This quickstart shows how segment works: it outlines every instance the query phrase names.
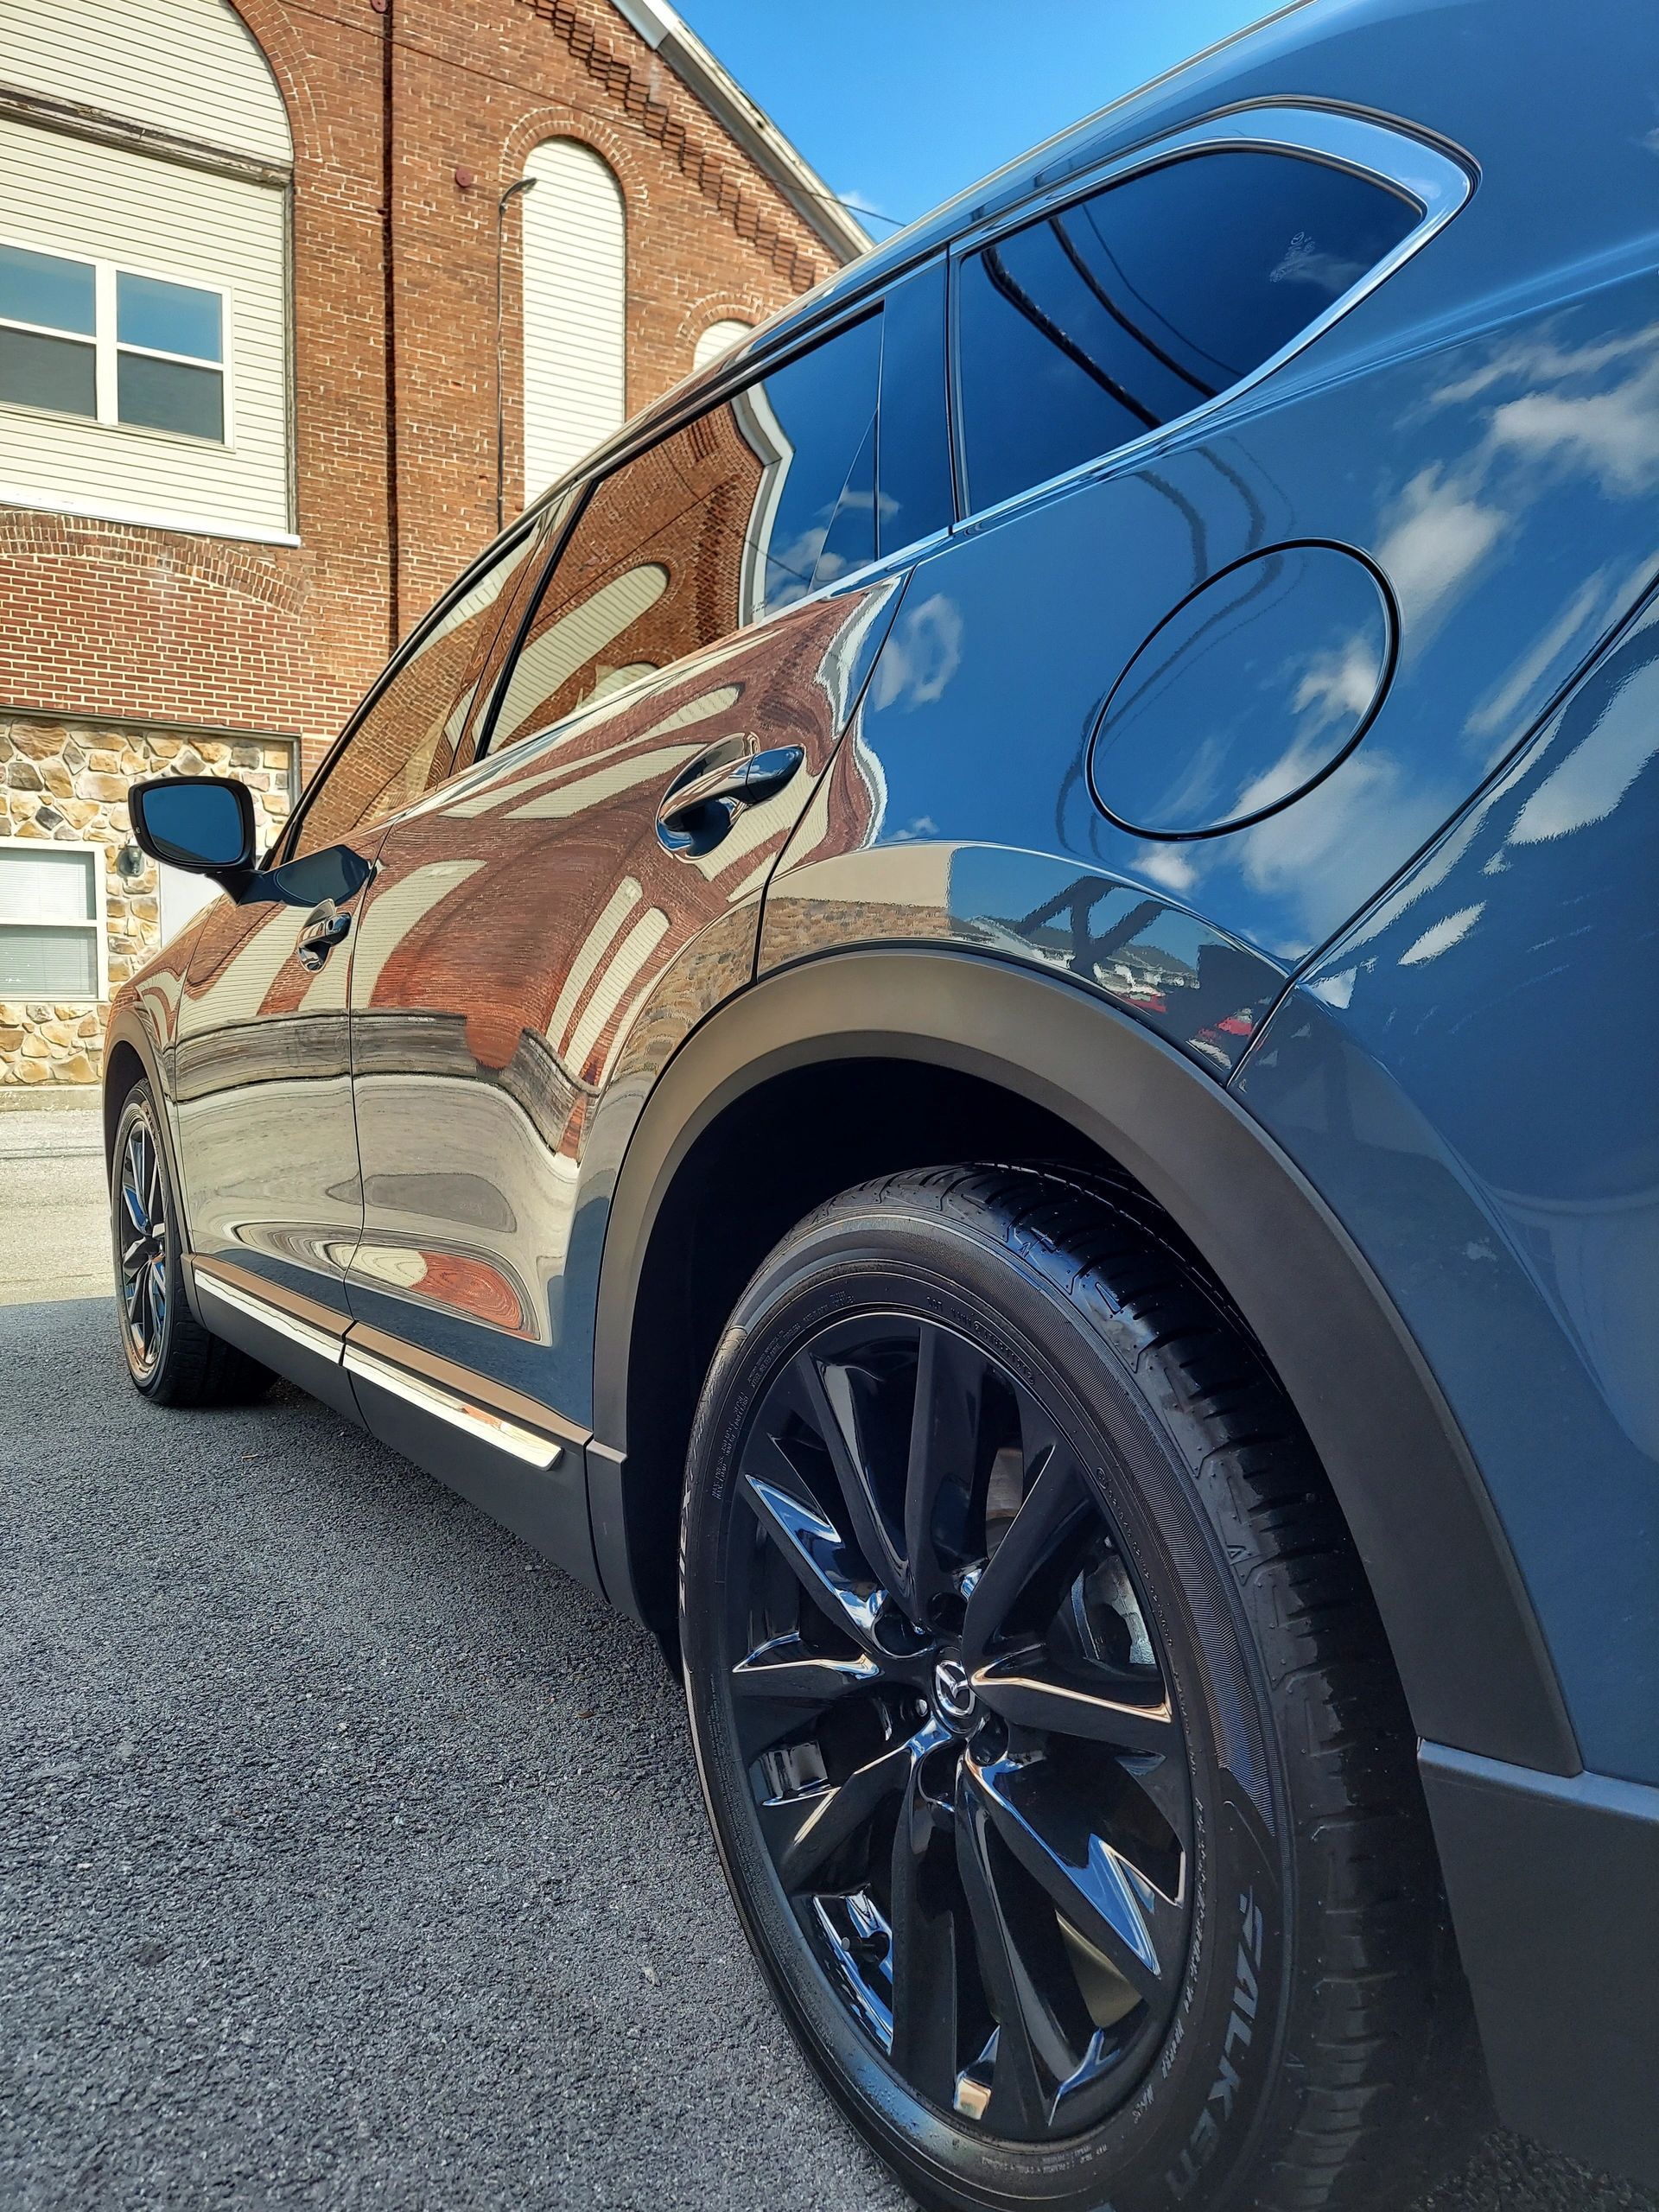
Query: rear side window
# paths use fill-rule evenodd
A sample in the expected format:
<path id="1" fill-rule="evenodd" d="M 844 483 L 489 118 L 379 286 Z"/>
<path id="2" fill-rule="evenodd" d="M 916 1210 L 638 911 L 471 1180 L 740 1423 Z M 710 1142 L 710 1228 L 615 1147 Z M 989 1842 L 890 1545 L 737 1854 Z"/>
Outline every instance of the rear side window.
<path id="1" fill-rule="evenodd" d="M 1193 154 L 1141 173 L 1005 236 L 963 261 L 958 302 L 959 386 L 969 508 L 978 511 L 1127 443 L 1224 391 L 1265 362 L 1353 287 L 1415 226 L 1422 212 L 1403 195 L 1326 162 L 1274 151 L 1226 150 Z"/>
<path id="2" fill-rule="evenodd" d="M 872 561 L 876 552 L 875 435 L 882 327 L 879 314 L 843 330 L 626 462 L 596 485 L 543 588 L 509 673 L 490 743 L 497 750 L 646 673 L 668 665 Z"/>

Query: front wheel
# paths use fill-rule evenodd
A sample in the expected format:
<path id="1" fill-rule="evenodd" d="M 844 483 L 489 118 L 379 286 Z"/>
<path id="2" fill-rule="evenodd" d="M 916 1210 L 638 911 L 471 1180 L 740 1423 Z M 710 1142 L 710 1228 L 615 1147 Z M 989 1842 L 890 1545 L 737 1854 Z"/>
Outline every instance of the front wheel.
<path id="1" fill-rule="evenodd" d="M 696 1748 L 716 1840 L 750 1940 L 810 2060 L 863 2133 L 925 2202 L 956 2208 L 1322 2207 L 1402 2202 L 1433 2164 L 1428 2089 L 1460 2078 L 1467 2024 L 1414 1768 L 1414 1739 L 1363 1575 L 1307 1441 L 1248 1332 L 1160 1216 L 1128 1188 L 1033 1170 L 968 1168 L 899 1176 L 837 1198 L 785 1239 L 747 1288 L 716 1355 L 693 1428 L 683 1541 L 682 1631 Z"/>
<path id="2" fill-rule="evenodd" d="M 156 1106 L 147 1081 L 134 1085 L 123 1102 L 111 1159 L 111 1203 L 112 1249 L 121 1341 L 131 1381 L 142 1394 L 159 1404 L 183 1406 L 244 1402 L 261 1395 L 273 1380 L 270 1371 L 246 1354 L 205 1330 L 188 1308 L 183 1289 L 179 1210 L 158 1126 Z"/>

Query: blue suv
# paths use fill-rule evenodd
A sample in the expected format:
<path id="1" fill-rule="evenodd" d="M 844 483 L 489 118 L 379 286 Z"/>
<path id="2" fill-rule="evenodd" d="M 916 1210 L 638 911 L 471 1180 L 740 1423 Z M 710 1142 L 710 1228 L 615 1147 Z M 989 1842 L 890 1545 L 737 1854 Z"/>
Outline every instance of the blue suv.
<path id="1" fill-rule="evenodd" d="M 404 643 L 263 858 L 234 782 L 169 779 L 134 788 L 135 834 L 226 892 L 120 996 L 110 1034 L 105 1105 L 124 1343 L 137 1388 L 181 1407 L 293 1379 L 442 1478 L 655 1630 L 683 1673 L 707 1807 L 746 1929 L 790 2024 L 842 2107 L 924 2202 L 954 2209 L 1399 2204 L 1496 2112 L 1578 2154 L 1659 2179 L 1659 956 L 1652 880 L 1659 837 L 1659 19 L 1635 0 L 1361 0 L 1291 10 L 1055 140 L 839 275 L 644 414 L 506 531 Z"/>

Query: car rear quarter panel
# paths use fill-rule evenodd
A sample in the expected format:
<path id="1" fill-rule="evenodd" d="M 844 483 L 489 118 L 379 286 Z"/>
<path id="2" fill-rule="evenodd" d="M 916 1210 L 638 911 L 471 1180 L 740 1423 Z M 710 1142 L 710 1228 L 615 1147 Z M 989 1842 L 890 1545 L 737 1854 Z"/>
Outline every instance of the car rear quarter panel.
<path id="1" fill-rule="evenodd" d="M 1652 892 L 1659 832 L 1659 600 L 1653 601 L 1599 660 L 1525 754 L 1370 915 L 1321 957 L 1278 1010 L 1246 1061 L 1234 1090 L 1320 1190 L 1389 1287 L 1473 1450 L 1530 1591 L 1589 1768 L 1636 1782 L 1659 1777 L 1659 918 Z"/>

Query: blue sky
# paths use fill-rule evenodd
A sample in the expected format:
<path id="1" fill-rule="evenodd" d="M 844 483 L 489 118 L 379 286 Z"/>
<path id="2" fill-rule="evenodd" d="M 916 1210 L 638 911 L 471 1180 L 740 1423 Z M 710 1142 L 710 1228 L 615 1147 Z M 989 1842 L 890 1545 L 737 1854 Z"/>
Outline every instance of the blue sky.
<path id="1" fill-rule="evenodd" d="M 1272 10 L 1275 0 L 677 0 L 682 16 L 840 194 L 908 221 L 1052 132 Z M 873 236 L 890 235 L 892 224 L 870 220 Z"/>

